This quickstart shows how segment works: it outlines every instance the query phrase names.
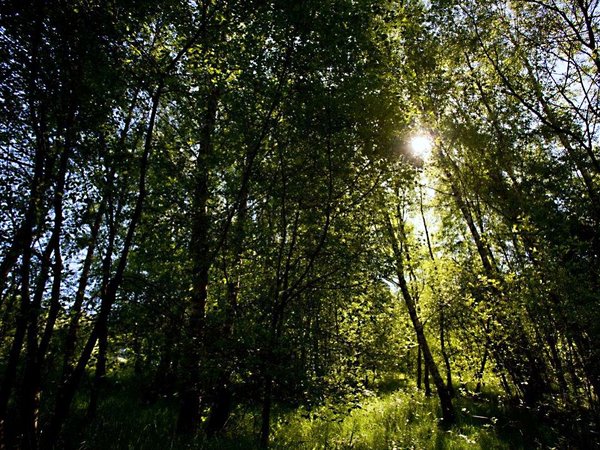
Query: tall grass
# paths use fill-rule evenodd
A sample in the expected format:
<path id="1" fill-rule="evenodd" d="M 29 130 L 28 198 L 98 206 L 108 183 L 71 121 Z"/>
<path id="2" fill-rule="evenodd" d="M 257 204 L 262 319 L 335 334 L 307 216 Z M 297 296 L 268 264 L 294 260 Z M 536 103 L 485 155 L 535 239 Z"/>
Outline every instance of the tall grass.
<path id="1" fill-rule="evenodd" d="M 437 399 L 427 397 L 413 388 L 406 387 L 402 390 L 378 396 L 365 397 L 358 402 L 343 404 L 329 404 L 311 409 L 278 410 L 273 420 L 273 436 L 272 447 L 278 449 L 382 449 L 521 449 L 540 448 L 587 448 L 575 445 L 539 419 L 533 412 L 504 405 L 493 397 L 476 400 L 461 398 L 455 400 L 458 414 L 457 424 L 448 430 L 440 426 L 438 420 L 440 414 Z M 92 422 L 85 419 L 84 399 L 80 402 L 74 418 L 65 430 L 65 439 L 59 447 L 67 449 L 163 449 L 258 449 L 257 438 L 260 419 L 259 411 L 250 407 L 238 407 L 225 434 L 217 438 L 207 439 L 199 435 L 195 437 L 179 437 L 174 433 L 177 413 L 177 399 L 162 399 L 151 404 L 142 404 L 135 389 L 124 384 L 111 387 Z"/>
<path id="2" fill-rule="evenodd" d="M 484 402 L 480 403 L 463 399 L 457 402 L 459 412 L 457 424 L 450 429 L 445 429 L 439 425 L 438 418 L 440 414 L 437 401 L 417 391 L 404 391 L 385 396 L 368 399 L 357 408 L 346 411 L 324 407 L 311 413 L 299 410 L 280 420 L 276 429 L 275 448 L 312 449 L 487 449 L 546 448 L 560 446 L 560 438 L 549 428 L 530 417 L 528 423 L 512 421 L 506 415 L 512 412 L 503 407 Z"/>

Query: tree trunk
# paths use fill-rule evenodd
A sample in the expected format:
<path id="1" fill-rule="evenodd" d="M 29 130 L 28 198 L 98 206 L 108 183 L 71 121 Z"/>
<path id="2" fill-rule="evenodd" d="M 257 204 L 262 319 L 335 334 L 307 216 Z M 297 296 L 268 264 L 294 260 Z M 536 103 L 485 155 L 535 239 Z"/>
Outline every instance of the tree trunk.
<path id="1" fill-rule="evenodd" d="M 108 317 L 98 323 L 98 350 L 96 360 L 96 365 L 94 379 L 91 387 L 90 398 L 87 414 L 88 419 L 92 419 L 96 413 L 100 393 L 106 372 L 106 355 L 108 343 Z M 108 295 L 111 281 L 111 275 L 113 263 L 112 259 L 117 231 L 115 221 L 115 215 L 110 210 L 108 228 L 109 233 L 106 254 L 102 262 L 102 294 L 101 303 L 109 301 Z"/>
<path id="2" fill-rule="evenodd" d="M 43 266 L 49 265 L 51 255 L 54 254 L 53 275 L 53 281 L 51 291 L 50 307 L 44 330 L 39 345 L 38 341 L 39 327 L 38 325 L 42 299 L 47 279 L 47 267 L 43 267 L 31 310 L 28 334 L 27 359 L 23 384 L 23 397 L 22 401 L 24 434 L 24 441 L 27 447 L 33 449 L 37 448 L 39 411 L 41 392 L 42 372 L 54 327 L 60 308 L 60 296 L 62 277 L 61 235 L 63 224 L 63 207 L 64 189 L 69 160 L 71 152 L 71 137 L 67 135 L 63 151 L 60 160 L 60 164 L 54 196 L 54 228 L 45 255 Z M 70 115 L 66 133 L 70 134 L 73 117 Z"/>
<path id="3" fill-rule="evenodd" d="M 229 418 L 233 404 L 233 400 L 230 385 L 230 369 L 227 367 L 220 369 L 221 372 L 218 377 L 216 385 L 212 390 L 210 411 L 206 426 L 206 432 L 208 436 L 213 436 L 223 430 Z M 223 335 L 225 339 L 230 338 L 233 331 L 233 323 L 235 316 L 235 311 L 237 308 L 237 289 L 234 282 L 228 283 L 228 303 L 226 306 L 227 310 L 225 313 L 225 324 L 223 328 Z"/>
<path id="4" fill-rule="evenodd" d="M 528 404 L 534 404 L 547 389 L 546 384 L 541 375 L 545 372 L 545 362 L 539 358 L 528 337 L 518 322 L 512 333 L 515 338 L 511 341 L 516 344 L 504 349 L 503 365 L 510 374 L 516 386 L 521 389 L 523 397 Z M 486 277 L 504 283 L 504 280 L 498 268 L 491 249 L 485 242 L 473 218 L 472 210 L 464 198 L 454 177 L 447 166 L 444 173 L 450 184 L 454 199 L 466 222 L 478 252 Z M 459 174 L 459 169 L 456 163 L 447 155 L 443 154 L 443 161 Z M 493 286 L 492 291 L 496 300 L 501 300 L 504 295 L 503 291 Z M 494 314 L 495 318 L 501 317 L 502 310 L 498 309 Z"/>
<path id="5" fill-rule="evenodd" d="M 271 376 L 267 375 L 264 381 L 264 392 L 262 410 L 261 417 L 261 421 L 260 444 L 261 448 L 268 448 L 270 439 L 270 423 L 272 400 L 272 394 L 273 380 Z"/>
<path id="6" fill-rule="evenodd" d="M 66 419 L 73 399 L 102 329 L 106 324 L 118 290 L 122 282 L 127 262 L 128 256 L 132 246 L 135 233 L 142 216 L 142 211 L 147 193 L 146 186 L 146 179 L 148 170 L 150 154 L 152 147 L 154 128 L 160 99 L 163 87 L 162 82 L 156 89 L 152 98 L 152 106 L 145 138 L 144 149 L 140 161 L 140 175 L 138 183 L 138 194 L 129 224 L 116 270 L 113 276 L 103 292 L 100 309 L 96 322 L 79 358 L 76 367 L 62 383 L 58 390 L 55 404 L 54 413 L 42 437 L 42 449 L 51 449 L 55 444 L 63 424 Z"/>
<path id="7" fill-rule="evenodd" d="M 440 294 L 434 284 L 431 287 L 434 293 L 438 298 L 438 306 L 440 318 L 439 322 L 440 328 L 440 344 L 442 356 L 443 357 L 446 371 L 446 383 L 448 391 L 452 397 L 454 394 L 454 390 L 452 380 L 451 366 L 449 356 L 446 350 L 446 338 L 445 315 L 445 306 Z M 437 275 L 437 265 L 433 251 L 428 227 L 424 211 L 422 191 L 420 191 L 420 211 L 425 233 L 428 252 L 431 260 L 434 264 L 434 271 Z"/>
<path id="8" fill-rule="evenodd" d="M 209 188 L 209 160 L 213 150 L 213 144 L 212 140 L 217 117 L 219 92 L 217 88 L 213 88 L 208 96 L 204 124 L 201 131 L 195 174 L 195 184 L 192 208 L 192 229 L 190 247 L 190 252 L 192 263 L 192 291 L 189 308 L 188 338 L 184 355 L 184 373 L 186 378 L 181 394 L 181 405 L 178 418 L 177 429 L 179 433 L 189 433 L 197 429 L 201 415 L 200 408 L 200 400 L 201 392 L 199 367 L 202 357 L 204 342 L 205 312 L 209 279 L 210 261 L 211 257 L 209 237 L 210 217 L 208 212 Z"/>
<path id="9" fill-rule="evenodd" d="M 206 429 L 207 435 L 211 436 L 220 432 L 223 430 L 229 418 L 233 405 L 233 398 L 230 385 L 231 370 L 226 363 L 218 377 L 217 383 L 213 391 L 211 402 L 211 408 L 208 419 Z M 233 240 L 232 247 L 233 259 L 231 267 L 235 270 L 241 261 L 243 249 L 243 244 L 245 236 L 245 226 L 247 210 L 248 194 L 248 189 L 246 185 L 242 187 L 240 195 L 241 199 L 235 228 L 232 231 Z M 237 314 L 238 304 L 239 278 L 236 280 L 227 280 L 227 301 L 225 305 L 225 316 L 222 334 L 227 344 L 232 335 Z"/>
<path id="10" fill-rule="evenodd" d="M 424 378 L 425 396 L 427 397 L 431 397 L 430 373 L 429 368 L 426 363 L 424 369 Z"/>
<path id="11" fill-rule="evenodd" d="M 233 403 L 232 393 L 229 384 L 229 373 L 226 373 L 221 379 L 217 381 L 217 385 L 213 391 L 212 396 L 212 402 L 208 420 L 207 418 L 206 432 L 209 437 L 220 433 L 226 425 L 232 411 Z"/>
<path id="12" fill-rule="evenodd" d="M 87 413 L 88 420 L 92 420 L 96 416 L 100 395 L 105 382 L 106 370 L 108 339 L 108 321 L 103 321 L 98 334 L 98 348 L 96 364 L 93 383 L 92 383 Z"/>
<path id="13" fill-rule="evenodd" d="M 486 340 L 486 344 L 484 348 L 484 351 L 480 367 L 476 375 L 477 383 L 475 390 L 475 393 L 480 393 L 481 391 L 483 375 L 485 370 L 486 365 L 489 352 L 488 347 L 489 347 L 487 342 Z"/>
<path id="14" fill-rule="evenodd" d="M 5 432 L 4 425 L 7 415 L 8 404 L 10 397 L 17 375 L 18 364 L 26 334 L 28 337 L 28 345 L 31 345 L 31 328 L 29 327 L 33 306 L 30 300 L 30 271 L 32 251 L 30 244 L 24 248 L 20 273 L 21 279 L 21 297 L 19 314 L 17 316 L 16 330 L 10 350 L 2 384 L 0 391 L 0 431 Z M 37 358 L 37 346 L 36 351 L 28 354 L 30 359 L 28 363 L 30 365 L 36 363 L 30 358 Z M 27 238 L 31 244 L 32 232 L 29 231 Z M 0 436 L 3 442 L 7 438 L 12 438 L 15 436 Z M 29 423 L 26 419 L 24 423 Z M 37 339 L 37 335 L 33 337 Z"/>
<path id="15" fill-rule="evenodd" d="M 442 356 L 443 357 L 446 371 L 446 382 L 447 388 L 451 396 L 454 396 L 454 389 L 452 379 L 452 374 L 450 360 L 446 347 L 446 339 L 445 316 L 445 307 L 442 303 L 440 306 L 440 344 Z"/>
<path id="16" fill-rule="evenodd" d="M 418 344 L 417 349 L 418 354 L 417 357 L 417 378 L 416 382 L 418 391 L 419 390 L 421 390 L 422 386 L 422 353 L 420 344 Z"/>
<path id="17" fill-rule="evenodd" d="M 103 200 L 97 213 L 92 226 L 85 259 L 82 267 L 77 290 L 73 304 L 69 312 L 70 319 L 67 334 L 65 339 L 63 359 L 63 374 L 68 374 L 72 369 L 72 361 L 76 345 L 80 319 L 91 267 L 97 242 L 100 227 L 104 213 L 105 201 Z"/>
<path id="18" fill-rule="evenodd" d="M 40 69 L 38 56 L 42 33 L 43 20 L 45 13 L 44 2 L 38 1 L 33 6 L 37 14 L 35 22 L 32 27 L 30 47 L 28 91 L 27 95 L 31 125 L 34 132 L 36 145 L 34 159 L 34 167 L 29 199 L 23 222 L 17 229 L 12 243 L 0 265 L 0 293 L 3 292 L 9 274 L 21 256 L 21 295 L 20 308 L 16 321 L 16 330 L 10 349 L 4 374 L 0 388 L 0 447 L 5 441 L 5 424 L 9 399 L 16 379 L 18 363 L 25 338 L 31 312 L 30 297 L 30 268 L 35 227 L 41 222 L 43 199 L 48 185 L 52 164 L 48 155 L 48 144 L 45 132 L 46 125 L 45 118 L 36 104 L 37 92 L 36 84 Z"/>
<path id="19" fill-rule="evenodd" d="M 455 420 L 455 415 L 451 397 L 443 381 L 428 345 L 421 320 L 418 316 L 416 304 L 409 290 L 404 273 L 404 255 L 401 249 L 399 239 L 394 231 L 390 216 L 386 214 L 386 223 L 388 230 L 388 235 L 396 261 L 396 273 L 400 289 L 406 305 L 420 346 L 422 350 L 425 363 L 433 379 L 440 401 L 443 419 L 444 424 L 449 425 L 453 424 Z M 400 235 L 404 238 L 403 224 L 402 219 L 398 216 L 400 231 Z"/>

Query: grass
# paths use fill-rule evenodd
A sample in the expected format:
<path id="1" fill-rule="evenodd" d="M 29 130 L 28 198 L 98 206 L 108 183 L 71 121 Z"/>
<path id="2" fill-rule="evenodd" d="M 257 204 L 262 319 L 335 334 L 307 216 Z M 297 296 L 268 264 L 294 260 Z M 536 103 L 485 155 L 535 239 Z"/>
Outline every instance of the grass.
<path id="1" fill-rule="evenodd" d="M 450 429 L 445 429 L 438 424 L 439 413 L 437 401 L 416 391 L 406 391 L 368 399 L 358 408 L 347 411 L 334 412 L 335 408 L 323 408 L 310 414 L 300 410 L 281 420 L 276 429 L 275 448 L 312 449 L 496 449 L 563 448 L 560 436 L 553 430 L 537 420 L 531 413 L 520 416 L 518 421 L 509 419 L 507 414 L 516 412 L 491 403 L 460 399 L 455 402 L 459 412 L 457 424 Z"/>
<path id="2" fill-rule="evenodd" d="M 573 438 L 569 440 L 530 411 L 505 405 L 492 396 L 477 400 L 465 398 L 454 399 L 458 415 L 456 425 L 447 430 L 439 426 L 438 419 L 440 415 L 437 399 L 427 397 L 412 387 L 377 396 L 371 395 L 354 404 L 330 404 L 311 409 L 278 410 L 273 420 L 273 449 L 386 449 L 477 449 L 594 448 L 593 445 L 577 445 Z M 225 435 L 208 440 L 199 435 L 195 438 L 182 438 L 174 434 L 177 409 L 177 400 L 162 399 L 150 405 L 140 404 L 138 392 L 127 383 L 113 385 L 101 405 L 96 419 L 88 424 L 84 419 L 84 400 L 80 400 L 75 417 L 65 430 L 66 439 L 61 448 L 86 450 L 99 449 L 190 449 L 225 450 L 258 448 L 256 437 L 258 433 L 260 413 L 249 407 L 238 407 Z"/>

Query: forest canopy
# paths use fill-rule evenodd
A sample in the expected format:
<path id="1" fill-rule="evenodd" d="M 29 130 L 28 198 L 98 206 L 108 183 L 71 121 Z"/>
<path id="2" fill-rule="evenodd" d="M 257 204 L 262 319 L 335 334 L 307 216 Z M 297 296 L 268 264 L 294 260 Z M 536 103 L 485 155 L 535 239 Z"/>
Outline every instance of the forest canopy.
<path id="1" fill-rule="evenodd" d="M 600 446 L 600 55 L 600 11 L 596 0 L 431 1 L 405 0 L 4 0 L 0 10 L 0 448 L 587 448 Z"/>

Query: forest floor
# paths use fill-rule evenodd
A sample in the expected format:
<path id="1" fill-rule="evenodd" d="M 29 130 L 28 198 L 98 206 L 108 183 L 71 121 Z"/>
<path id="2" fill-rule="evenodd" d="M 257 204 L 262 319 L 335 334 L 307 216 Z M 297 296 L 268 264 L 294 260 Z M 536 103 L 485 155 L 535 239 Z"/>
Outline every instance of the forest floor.
<path id="1" fill-rule="evenodd" d="M 539 413 L 517 406 L 505 404 L 500 397 L 490 395 L 478 398 L 459 396 L 455 399 L 457 422 L 451 429 L 445 429 L 439 425 L 439 407 L 435 396 L 428 398 L 414 388 L 404 388 L 390 392 L 372 393 L 350 403 L 327 404 L 308 410 L 304 408 L 278 410 L 274 418 L 272 432 L 272 448 L 279 449 L 477 449 L 577 449 L 600 448 L 594 441 L 594 432 L 581 423 L 578 430 L 570 429 L 558 419 L 549 420 Z M 163 399 L 151 404 L 141 404 L 136 391 L 129 383 L 118 382 L 112 384 L 100 407 L 95 420 L 86 424 L 84 420 L 85 404 L 82 398 L 78 419 L 71 421 L 65 432 L 64 449 L 211 449 L 218 450 L 259 448 L 256 438 L 260 425 L 260 413 L 255 407 L 239 406 L 223 436 L 209 439 L 199 436 L 193 439 L 178 437 L 174 434 L 177 410 L 175 401 Z"/>

